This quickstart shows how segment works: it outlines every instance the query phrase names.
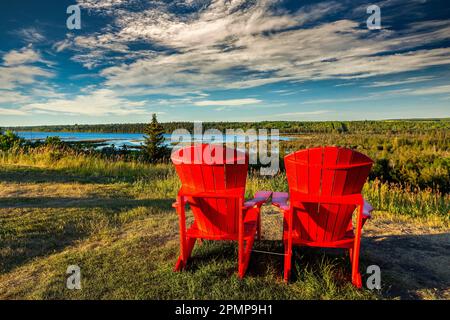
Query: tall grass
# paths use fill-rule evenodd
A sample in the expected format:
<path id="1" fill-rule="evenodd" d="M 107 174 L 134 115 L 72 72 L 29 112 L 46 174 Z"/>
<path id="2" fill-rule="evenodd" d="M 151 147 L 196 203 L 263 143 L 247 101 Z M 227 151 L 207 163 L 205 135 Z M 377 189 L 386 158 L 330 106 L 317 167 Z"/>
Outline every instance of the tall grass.
<path id="1" fill-rule="evenodd" d="M 450 195 L 428 189 L 421 190 L 420 188 L 403 187 L 396 184 L 383 183 L 378 180 L 374 180 L 366 183 L 363 189 L 363 193 L 367 200 L 378 210 L 388 211 L 394 214 L 404 214 L 416 217 L 427 217 L 433 215 L 438 215 L 448 219 L 450 218 Z"/>
<path id="2" fill-rule="evenodd" d="M 6 152 L 0 152 L 0 165 L 29 166 L 67 172 L 78 175 L 97 177 L 106 177 L 115 179 L 128 181 L 140 178 L 157 178 L 161 179 L 170 174 L 171 168 L 166 164 L 149 165 L 145 163 L 134 161 L 126 161 L 120 160 L 114 161 L 110 161 L 97 155 L 88 155 L 75 152 L 61 151 L 52 147 L 40 147 L 27 150 L 21 149 L 17 149 Z"/>
<path id="3" fill-rule="evenodd" d="M 153 165 L 144 163 L 128 161 L 110 161 L 97 156 L 72 153 L 61 153 L 48 147 L 44 147 L 24 151 L 20 149 L 7 152 L 0 152 L 0 165 L 5 166 L 29 167 L 60 171 L 66 173 L 96 178 L 101 177 L 113 180 L 130 182 L 135 191 L 147 191 L 151 189 L 161 191 L 168 197 L 174 195 L 179 185 L 178 180 L 172 166 L 168 164 L 159 164 Z M 402 214 L 417 217 L 439 216 L 450 220 L 450 195 L 428 189 L 422 190 L 418 188 L 404 187 L 397 184 L 385 183 L 378 180 L 366 182 L 363 191 L 363 195 L 377 210 L 388 211 L 394 214 Z M 256 171 L 252 170 L 248 176 L 246 197 L 250 197 L 258 190 L 284 191 L 288 190 L 285 173 L 280 173 L 273 177 L 262 176 Z"/>

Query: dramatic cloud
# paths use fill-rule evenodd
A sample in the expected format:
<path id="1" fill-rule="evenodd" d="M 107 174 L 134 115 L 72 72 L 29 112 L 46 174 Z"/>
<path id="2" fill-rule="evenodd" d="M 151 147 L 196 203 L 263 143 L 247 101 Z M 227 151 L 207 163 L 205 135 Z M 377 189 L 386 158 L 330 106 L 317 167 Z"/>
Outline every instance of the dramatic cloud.
<path id="1" fill-rule="evenodd" d="M 46 38 L 37 28 L 13 29 L 29 46 L 3 52 L 0 68 L 0 90 L 4 91 L 0 101 L 8 108 L 17 105 L 17 112 L 37 112 L 88 115 L 120 115 L 144 113 L 147 100 L 166 108 L 202 106 L 220 107 L 200 109 L 206 113 L 218 110 L 249 110 L 288 102 L 285 113 L 279 112 L 278 117 L 321 115 L 331 112 L 323 104 L 361 102 L 385 98 L 448 93 L 448 80 L 442 78 L 444 71 L 434 72 L 429 70 L 447 70 L 450 65 L 450 20 L 417 20 L 401 18 L 412 11 L 419 16 L 427 4 L 420 0 L 410 2 L 407 12 L 399 11 L 404 2 L 397 0 L 386 0 L 377 3 L 382 7 L 383 17 L 382 29 L 373 32 L 365 27 L 366 4 L 362 2 L 340 1 L 311 2 L 295 9 L 283 0 L 163 0 L 149 1 L 127 0 L 76 0 L 81 5 L 86 27 L 76 32 L 68 32 L 47 44 L 48 50 L 35 46 Z M 415 89 L 411 87 L 381 92 L 387 87 L 426 83 L 428 87 Z M 315 104 L 319 110 L 296 111 L 295 106 Z M 63 85 L 45 90 L 53 76 Z M 293 103 L 303 85 L 311 90 Z M 59 64 L 52 65 L 42 57 L 54 55 Z M 322 91 L 322 82 L 336 90 Z M 68 75 L 58 70 L 77 70 Z M 400 17 L 399 23 L 390 25 L 384 21 L 396 21 Z"/>
<path id="2" fill-rule="evenodd" d="M 180 88 L 187 91 L 202 90 L 250 88 L 283 81 L 301 81 L 327 79 L 357 79 L 423 69 L 432 66 L 450 64 L 450 48 L 440 48 L 412 50 L 416 47 L 437 43 L 450 37 L 450 21 L 428 21 L 412 24 L 400 32 L 385 29 L 375 33 L 360 27 L 360 22 L 351 20 L 338 20 L 321 24 L 322 20 L 346 9 L 344 5 L 336 2 L 326 2 L 305 6 L 294 12 L 279 9 L 281 1 L 259 1 L 233 0 L 154 2 L 137 10 L 133 10 L 133 0 L 127 8 L 122 1 L 79 0 L 80 5 L 96 12 L 110 15 L 113 19 L 113 26 L 103 33 L 67 39 L 59 44 L 58 49 L 69 47 L 82 51 L 73 59 L 90 68 L 104 64 L 102 52 L 106 50 L 121 54 L 115 59 L 131 59 L 129 45 L 137 41 L 165 50 L 134 52 L 134 62 L 120 64 L 104 69 L 101 73 L 107 80 L 106 85 L 123 87 L 150 86 L 155 89 Z M 384 1 L 384 8 L 398 4 Z M 183 8 L 185 13 L 178 13 L 178 8 Z"/>

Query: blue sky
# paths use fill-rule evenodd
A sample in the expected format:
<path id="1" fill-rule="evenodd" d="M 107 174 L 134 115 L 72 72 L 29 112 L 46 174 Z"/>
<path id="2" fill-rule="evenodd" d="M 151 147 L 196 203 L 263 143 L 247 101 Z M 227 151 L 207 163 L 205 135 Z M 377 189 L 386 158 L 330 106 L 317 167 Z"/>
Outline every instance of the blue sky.
<path id="1" fill-rule="evenodd" d="M 175 0 L 144 1 L 134 0 L 20 1 L 2 0 L 0 4 L 0 126 L 19 125 L 144 122 L 155 112 L 161 121 L 353 120 L 431 117 L 450 117 L 450 7 L 447 1 L 410 0 L 358 1 Z M 81 9 L 81 30 L 67 30 L 67 6 L 78 3 Z M 366 25 L 368 5 L 377 4 L 381 10 L 381 30 L 369 30 Z"/>

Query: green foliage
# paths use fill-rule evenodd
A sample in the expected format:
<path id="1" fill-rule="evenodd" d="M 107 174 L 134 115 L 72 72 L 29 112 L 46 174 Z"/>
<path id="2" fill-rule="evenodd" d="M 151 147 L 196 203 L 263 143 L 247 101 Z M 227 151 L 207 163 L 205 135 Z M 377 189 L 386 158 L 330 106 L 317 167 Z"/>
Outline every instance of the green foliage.
<path id="1" fill-rule="evenodd" d="M 157 119 L 156 114 L 153 114 L 151 123 L 146 126 L 144 130 L 145 136 L 144 135 L 145 140 L 143 148 L 144 158 L 150 162 L 155 163 L 163 159 L 167 154 L 167 149 L 164 143 L 164 128 L 158 123 Z"/>
<path id="2" fill-rule="evenodd" d="M 2 151 L 6 151 L 11 149 L 20 147 L 24 142 L 25 141 L 13 132 L 9 130 L 5 131 L 4 133 L 0 131 L 0 150 Z"/>
<path id="3" fill-rule="evenodd" d="M 59 146 L 63 146 L 64 144 L 64 142 L 59 138 L 61 137 L 55 136 L 47 136 L 44 142 L 45 145 L 54 146 L 58 147 Z"/>

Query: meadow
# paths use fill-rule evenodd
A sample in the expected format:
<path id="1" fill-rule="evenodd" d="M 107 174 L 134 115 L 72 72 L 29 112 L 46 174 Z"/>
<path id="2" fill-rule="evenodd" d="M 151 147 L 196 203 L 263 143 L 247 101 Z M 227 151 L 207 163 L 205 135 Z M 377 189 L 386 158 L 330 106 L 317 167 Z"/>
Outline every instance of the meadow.
<path id="1" fill-rule="evenodd" d="M 297 248 L 295 252 L 295 266 L 292 282 L 286 285 L 282 280 L 283 259 L 281 255 L 253 252 L 247 276 L 241 281 L 237 276 L 237 247 L 234 243 L 206 241 L 195 248 L 187 271 L 178 273 L 172 271 L 178 252 L 178 218 L 171 206 L 180 183 L 169 163 L 150 164 L 135 160 L 120 152 L 104 155 L 63 149 L 50 145 L 27 148 L 14 148 L 0 152 L 0 299 L 7 299 L 450 299 L 449 245 L 450 235 L 450 198 L 448 186 L 449 141 L 446 128 L 437 127 L 434 131 L 411 130 L 398 133 L 306 133 L 282 145 L 282 152 L 322 144 L 334 144 L 352 147 L 370 155 L 376 162 L 370 178 L 364 187 L 363 195 L 376 209 L 363 231 L 361 266 L 364 284 L 366 266 L 378 264 L 382 272 L 382 290 L 355 289 L 348 281 L 350 270 L 347 256 L 341 251 Z M 281 238 L 282 218 L 278 210 L 266 204 L 262 212 L 263 238 L 255 244 L 254 250 L 283 253 Z M 247 183 L 247 198 L 259 190 L 287 191 L 287 185 L 283 171 L 271 178 L 261 176 L 251 168 Z M 67 267 L 74 264 L 81 267 L 82 290 L 66 289 Z"/>

